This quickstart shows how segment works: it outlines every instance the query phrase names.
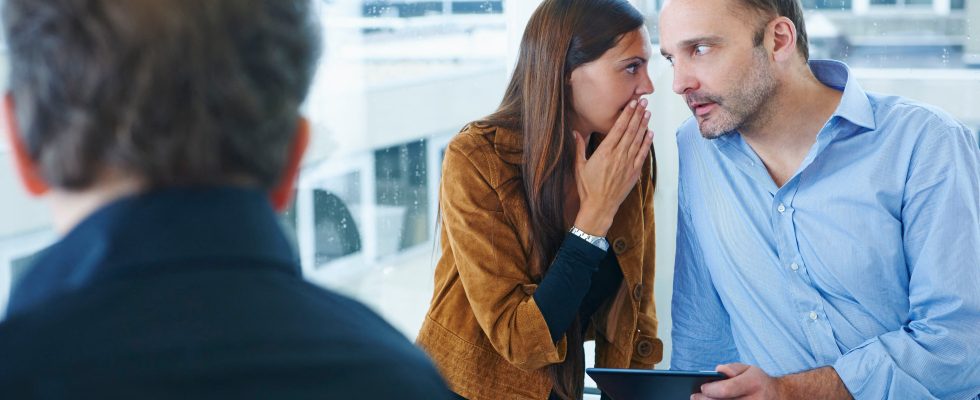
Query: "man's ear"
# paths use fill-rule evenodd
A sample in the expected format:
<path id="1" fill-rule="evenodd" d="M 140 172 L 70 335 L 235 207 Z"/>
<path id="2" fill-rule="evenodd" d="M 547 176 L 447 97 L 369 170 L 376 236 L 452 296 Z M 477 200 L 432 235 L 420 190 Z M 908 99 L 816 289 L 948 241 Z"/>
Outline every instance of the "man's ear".
<path id="1" fill-rule="evenodd" d="M 775 61 L 780 62 L 792 59 L 800 56 L 797 50 L 798 31 L 794 23 L 786 17 L 781 16 L 776 18 L 769 23 L 768 31 L 773 33 L 772 42 L 773 46 L 772 51 Z"/>
<path id="2" fill-rule="evenodd" d="M 2 107 L 0 107 L 0 116 L 3 126 L 7 133 L 7 137 L 11 150 L 15 164 L 17 173 L 25 190 L 31 195 L 37 197 L 44 195 L 49 189 L 48 183 L 42 178 L 36 161 L 31 157 L 23 140 L 17 119 L 14 100 L 12 94 L 8 93 L 4 94 Z"/>
<path id="3" fill-rule="evenodd" d="M 280 212 L 285 210 L 291 200 L 295 185 L 299 172 L 302 158 L 308 146 L 310 138 L 310 127 L 309 122 L 305 117 L 300 117 L 298 121 L 293 141 L 290 145 L 286 163 L 284 167 L 283 174 L 278 184 L 270 190 L 270 199 L 275 210 Z"/>

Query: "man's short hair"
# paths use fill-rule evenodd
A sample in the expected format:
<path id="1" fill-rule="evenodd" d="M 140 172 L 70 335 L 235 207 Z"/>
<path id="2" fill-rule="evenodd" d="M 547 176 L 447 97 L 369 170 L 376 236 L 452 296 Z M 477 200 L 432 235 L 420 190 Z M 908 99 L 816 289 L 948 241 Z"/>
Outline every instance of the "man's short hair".
<path id="1" fill-rule="evenodd" d="M 10 57 L 9 84 L 26 148 L 49 185 L 72 190 L 86 189 L 109 167 L 136 174 L 150 186 L 201 185 L 246 182 L 268 188 L 279 182 L 297 125 L 299 110 L 311 82 L 319 50 L 319 30 L 308 0 L 4 0 L 3 19 Z"/>
<path id="2" fill-rule="evenodd" d="M 786 17 L 794 23 L 797 30 L 797 49 L 806 61 L 809 59 L 808 41 L 802 8 L 798 0 L 737 0 L 734 2 L 745 10 L 756 13 L 768 23 L 772 19 L 779 16 Z M 756 45 L 760 45 L 764 37 L 764 30 L 760 29 L 755 38 Z"/>

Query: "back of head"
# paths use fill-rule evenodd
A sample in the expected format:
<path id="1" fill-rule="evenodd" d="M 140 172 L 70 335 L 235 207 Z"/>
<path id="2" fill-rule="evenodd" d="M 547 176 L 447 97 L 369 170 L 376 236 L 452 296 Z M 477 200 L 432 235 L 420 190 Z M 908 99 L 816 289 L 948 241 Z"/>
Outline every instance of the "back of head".
<path id="1" fill-rule="evenodd" d="M 242 182 L 268 188 L 278 182 L 315 66 L 319 44 L 309 0 L 5 0 L 3 16 L 10 56 L 10 88 L 26 150 L 39 167 L 42 177 L 53 186 L 70 190 L 83 190 L 92 185 L 107 168 L 134 174 L 148 186 L 203 185 Z"/>
<path id="2" fill-rule="evenodd" d="M 747 11 L 758 16 L 761 22 L 760 30 L 755 40 L 757 45 L 761 44 L 763 39 L 762 34 L 765 32 L 762 30 L 769 21 L 776 17 L 785 17 L 794 23 L 797 30 L 797 49 L 805 61 L 809 59 L 808 39 L 805 26 L 805 22 L 802 9 L 799 0 L 733 0 L 734 5 L 741 8 L 741 11 Z"/>

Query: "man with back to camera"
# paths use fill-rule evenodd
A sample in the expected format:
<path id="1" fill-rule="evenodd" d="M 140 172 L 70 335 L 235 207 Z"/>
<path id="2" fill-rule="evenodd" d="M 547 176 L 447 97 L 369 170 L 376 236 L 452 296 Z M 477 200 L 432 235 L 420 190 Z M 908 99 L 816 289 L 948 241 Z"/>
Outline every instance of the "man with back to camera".
<path id="1" fill-rule="evenodd" d="M 34 196 L 48 192 L 54 223 L 63 238 L 41 254 L 11 296 L 7 320 L 0 324 L 0 397 L 196 398 L 447 399 L 449 393 L 431 363 L 390 325 L 358 303 L 304 282 L 294 253 L 279 225 L 274 211 L 287 205 L 309 136 L 308 123 L 298 114 L 318 61 L 319 35 L 309 0 L 181 0 L 159 1 L 109 0 L 5 0 L 3 14 L 11 64 L 10 89 L 3 102 L 4 122 L 24 185 Z"/>
<path id="2" fill-rule="evenodd" d="M 948 399 L 974 398 L 980 391 L 980 225 L 980 150 L 972 132 L 941 110 L 902 98 L 864 92 L 844 64 L 834 61 L 809 61 L 801 7 L 796 0 L 669 0 L 660 15 L 661 51 L 674 67 L 674 91 L 682 95 L 694 114 L 677 132 L 680 164 L 678 233 L 673 300 L 673 370 L 718 370 L 730 379 L 705 385 L 695 398 Z"/>

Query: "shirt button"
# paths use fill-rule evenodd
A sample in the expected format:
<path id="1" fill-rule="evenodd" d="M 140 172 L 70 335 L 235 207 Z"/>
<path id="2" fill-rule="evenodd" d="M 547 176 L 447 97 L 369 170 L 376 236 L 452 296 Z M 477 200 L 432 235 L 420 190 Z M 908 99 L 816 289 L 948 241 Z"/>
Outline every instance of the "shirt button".
<path id="1" fill-rule="evenodd" d="M 778 212 L 783 213 L 786 211 L 786 207 L 782 204 L 780 204 L 777 208 Z"/>
<path id="2" fill-rule="evenodd" d="M 797 271 L 799 269 L 799 265 L 796 263 L 792 263 L 790 267 L 793 271 Z"/>
<path id="3" fill-rule="evenodd" d="M 815 311 L 811 311 L 809 314 L 809 318 L 814 321 L 818 319 L 818 316 L 816 312 Z"/>

